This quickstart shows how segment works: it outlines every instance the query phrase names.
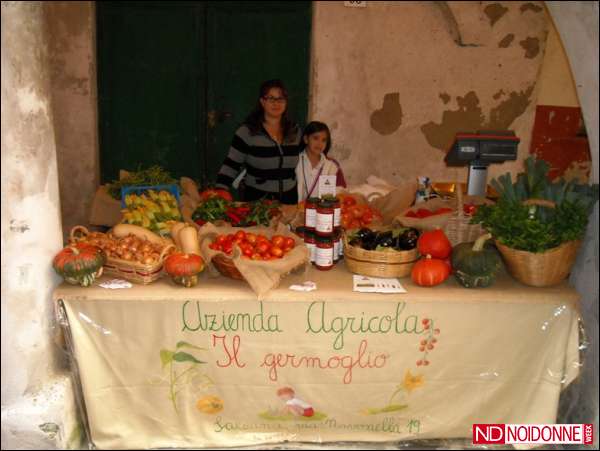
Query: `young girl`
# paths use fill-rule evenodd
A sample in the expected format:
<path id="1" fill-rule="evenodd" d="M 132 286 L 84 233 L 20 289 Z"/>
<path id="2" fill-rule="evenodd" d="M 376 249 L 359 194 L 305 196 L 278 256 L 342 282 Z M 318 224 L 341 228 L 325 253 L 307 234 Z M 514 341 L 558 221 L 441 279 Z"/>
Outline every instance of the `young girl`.
<path id="1" fill-rule="evenodd" d="M 324 175 L 336 175 L 336 186 L 346 187 L 344 176 L 339 164 L 336 160 L 326 157 L 331 145 L 331 138 L 329 129 L 325 123 L 314 121 L 308 124 L 305 129 L 302 138 L 304 149 L 299 156 L 299 161 L 295 171 L 296 173 L 298 192 L 298 202 L 303 201 L 311 197 L 318 197 L 319 176 Z"/>

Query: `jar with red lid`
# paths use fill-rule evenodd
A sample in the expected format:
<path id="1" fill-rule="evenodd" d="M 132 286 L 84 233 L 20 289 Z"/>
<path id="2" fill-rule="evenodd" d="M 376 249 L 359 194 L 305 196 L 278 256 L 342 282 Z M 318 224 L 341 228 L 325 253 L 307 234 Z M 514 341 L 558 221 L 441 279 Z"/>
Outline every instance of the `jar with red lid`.
<path id="1" fill-rule="evenodd" d="M 334 205 L 332 201 L 328 199 L 322 199 L 317 206 L 316 225 L 315 231 L 317 235 L 322 236 L 326 236 L 331 237 L 333 233 L 334 229 Z"/>
<path id="2" fill-rule="evenodd" d="M 314 263 L 316 258 L 316 238 L 315 233 L 307 230 L 305 230 L 304 236 L 304 240 L 305 244 L 309 251 L 310 261 L 312 263 Z"/>
<path id="3" fill-rule="evenodd" d="M 305 227 L 303 226 L 298 226 L 300 227 L 296 227 L 295 232 L 296 235 L 302 239 L 304 239 L 305 233 Z"/>
<path id="4" fill-rule="evenodd" d="M 305 203 L 305 230 L 310 231 L 314 231 L 316 227 L 317 211 L 317 206 L 319 202 L 319 198 L 313 198 L 308 198 Z"/>
<path id="5" fill-rule="evenodd" d="M 334 244 L 332 236 L 316 236 L 316 246 L 315 267 L 320 270 L 324 271 L 332 269 L 334 265 Z"/>

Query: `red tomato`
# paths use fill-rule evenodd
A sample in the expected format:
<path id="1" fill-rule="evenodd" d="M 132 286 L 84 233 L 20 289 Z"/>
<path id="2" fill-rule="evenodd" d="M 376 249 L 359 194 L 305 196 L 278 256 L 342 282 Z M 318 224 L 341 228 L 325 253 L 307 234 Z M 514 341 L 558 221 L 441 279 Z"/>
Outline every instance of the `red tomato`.
<path id="1" fill-rule="evenodd" d="M 249 243 L 253 245 L 257 242 L 257 238 L 256 234 L 252 233 L 246 233 L 246 239 Z"/>
<path id="2" fill-rule="evenodd" d="M 271 240 L 272 243 L 274 247 L 279 247 L 279 248 L 283 247 L 283 246 L 285 239 L 286 238 L 280 235 L 274 235 Z"/>
<path id="3" fill-rule="evenodd" d="M 408 211 L 405 215 L 407 217 L 414 218 L 418 218 L 417 214 L 412 210 Z"/>
<path id="4" fill-rule="evenodd" d="M 275 257 L 280 258 L 283 256 L 283 250 L 279 247 L 275 245 L 273 245 L 270 249 L 270 254 Z"/>
<path id="5" fill-rule="evenodd" d="M 357 205 L 353 205 L 349 210 L 349 215 L 355 219 L 358 219 L 362 217 L 364 210 L 363 211 L 363 206 Z"/>
<path id="6" fill-rule="evenodd" d="M 261 260 L 263 259 L 261 254 L 257 253 L 253 253 L 251 257 L 252 260 Z"/>
<path id="7" fill-rule="evenodd" d="M 200 195 L 202 201 L 205 201 L 213 197 L 220 197 L 228 201 L 232 201 L 232 196 L 227 190 L 223 189 L 210 189 L 210 188 L 201 192 Z"/>
<path id="8" fill-rule="evenodd" d="M 275 257 L 271 256 L 273 255 L 267 254 L 263 254 L 262 256 L 262 260 L 264 261 L 268 261 L 274 259 Z"/>
<path id="9" fill-rule="evenodd" d="M 295 240 L 291 237 L 287 237 L 284 239 L 284 243 L 283 245 L 284 249 L 291 249 L 295 247 Z"/>
<path id="10" fill-rule="evenodd" d="M 351 229 L 360 228 L 361 226 L 361 224 L 359 220 L 358 219 L 354 219 L 350 222 L 349 227 Z"/>
<path id="11" fill-rule="evenodd" d="M 250 247 L 251 248 L 247 248 L 243 249 L 243 255 L 249 257 L 251 257 L 254 253 L 253 249 Z"/>
<path id="12" fill-rule="evenodd" d="M 232 252 L 233 246 L 232 242 L 231 241 L 227 241 L 222 244 L 222 251 L 226 253 L 226 254 L 230 254 Z"/>
<path id="13" fill-rule="evenodd" d="M 255 250 L 259 253 L 263 255 L 267 254 L 269 251 L 270 246 L 269 245 L 267 242 L 262 241 L 262 242 L 257 243 L 256 247 L 255 245 Z"/>
<path id="14" fill-rule="evenodd" d="M 235 235 L 233 234 L 227 234 L 226 237 L 227 240 L 232 241 L 235 239 Z"/>
<path id="15" fill-rule="evenodd" d="M 373 219 L 373 212 L 369 209 L 364 212 L 362 217 L 361 222 L 364 225 L 370 225 Z"/>
<path id="16" fill-rule="evenodd" d="M 242 230 L 240 230 L 236 232 L 235 235 L 234 234 L 236 240 L 242 240 L 246 239 L 246 233 Z"/>
<path id="17" fill-rule="evenodd" d="M 477 209 L 478 206 L 474 204 L 466 204 L 463 206 L 463 210 L 465 214 L 469 215 L 473 215 L 476 213 Z"/>
<path id="18" fill-rule="evenodd" d="M 351 196 L 345 196 L 343 200 L 343 205 L 348 206 L 346 207 L 356 205 L 357 202 L 355 198 Z"/>
<path id="19" fill-rule="evenodd" d="M 432 215 L 432 213 L 430 210 L 422 208 L 419 208 L 416 213 L 417 217 L 420 218 L 424 218 L 428 217 Z"/>
<path id="20" fill-rule="evenodd" d="M 216 240 L 215 238 L 215 243 L 220 244 L 221 244 L 227 240 L 226 236 L 224 235 L 217 235 Z"/>

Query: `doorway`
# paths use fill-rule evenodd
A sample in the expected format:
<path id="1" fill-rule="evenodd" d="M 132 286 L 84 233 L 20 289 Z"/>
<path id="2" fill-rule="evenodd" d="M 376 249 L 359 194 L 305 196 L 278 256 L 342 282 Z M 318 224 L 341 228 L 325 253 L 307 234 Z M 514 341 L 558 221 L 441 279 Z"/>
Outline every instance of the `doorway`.
<path id="1" fill-rule="evenodd" d="M 175 177 L 188 176 L 205 185 L 214 181 L 235 131 L 255 104 L 260 83 L 266 79 L 281 78 L 287 86 L 290 96 L 290 116 L 303 125 L 307 117 L 311 16 L 311 2 L 223 2 L 97 2 L 97 19 L 98 90 L 101 182 L 105 183 L 118 178 L 119 169 L 134 170 L 157 164 L 163 167 Z"/>

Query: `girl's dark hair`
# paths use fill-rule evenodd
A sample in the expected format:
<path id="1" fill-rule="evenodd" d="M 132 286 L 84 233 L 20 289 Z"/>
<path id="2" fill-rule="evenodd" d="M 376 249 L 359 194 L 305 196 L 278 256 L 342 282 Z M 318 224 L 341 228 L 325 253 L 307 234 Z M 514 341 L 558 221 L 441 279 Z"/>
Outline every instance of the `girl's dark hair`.
<path id="1" fill-rule="evenodd" d="M 264 115 L 264 110 L 260 102 L 260 99 L 265 97 L 271 88 L 277 88 L 281 90 L 283 96 L 288 100 L 288 92 L 281 80 L 277 79 L 273 79 L 265 81 L 260 85 L 259 94 L 256 105 L 252 111 L 247 117 L 243 123 L 248 126 L 250 131 L 253 135 L 260 133 L 263 127 Z M 281 119 L 281 123 L 284 138 L 289 136 L 295 128 L 295 124 L 290 119 L 287 114 L 289 109 L 286 104 L 286 108 Z"/>
<path id="2" fill-rule="evenodd" d="M 305 149 L 306 145 L 304 142 L 304 138 L 316 133 L 323 131 L 327 132 L 327 141 L 326 146 L 323 152 L 326 156 L 329 151 L 331 147 L 331 135 L 330 131 L 328 127 L 325 123 L 316 121 L 312 121 L 305 127 L 301 142 Z"/>

